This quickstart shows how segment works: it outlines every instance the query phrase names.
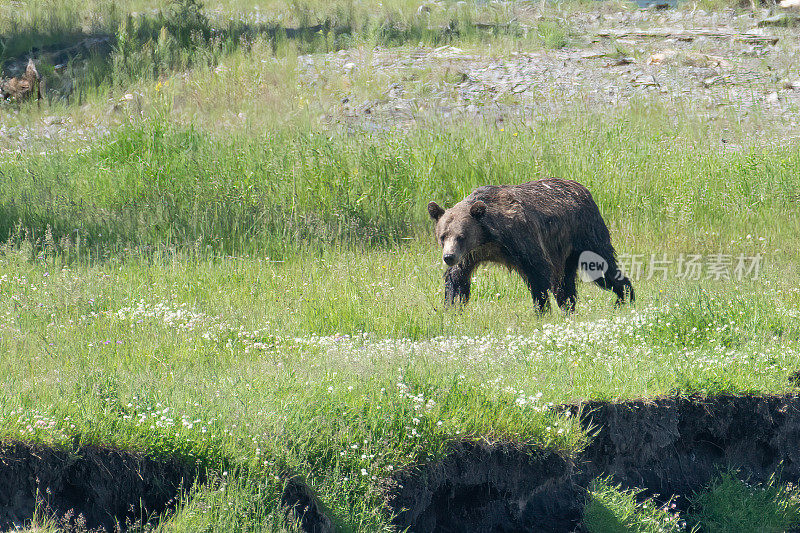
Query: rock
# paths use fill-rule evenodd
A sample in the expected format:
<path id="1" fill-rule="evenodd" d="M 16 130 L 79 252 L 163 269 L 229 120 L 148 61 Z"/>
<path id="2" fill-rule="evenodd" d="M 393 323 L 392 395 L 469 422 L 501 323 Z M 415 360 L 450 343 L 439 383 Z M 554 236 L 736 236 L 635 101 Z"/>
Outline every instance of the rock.
<path id="1" fill-rule="evenodd" d="M 793 90 L 798 91 L 800 91 L 800 79 L 795 79 L 797 80 L 784 80 L 781 85 L 783 89 Z"/>
<path id="2" fill-rule="evenodd" d="M 742 51 L 742 55 L 747 56 L 756 57 L 760 57 L 766 55 L 769 51 L 762 45 L 754 45 L 747 47 Z"/>
<path id="3" fill-rule="evenodd" d="M 404 93 L 404 89 L 402 85 L 398 83 L 392 83 L 389 88 L 387 93 L 389 98 L 393 98 L 393 99 L 401 97 Z"/>
<path id="4" fill-rule="evenodd" d="M 707 88 L 724 81 L 724 78 L 721 76 L 709 76 L 711 77 L 704 78 L 702 81 L 703 86 Z"/>
<path id="5" fill-rule="evenodd" d="M 643 74 L 631 80 L 631 84 L 637 86 L 657 86 L 659 85 L 655 79 L 653 75 Z"/>
<path id="6" fill-rule="evenodd" d="M 353 62 L 348 62 L 343 65 L 343 69 L 346 73 L 350 73 L 352 71 L 356 68 L 356 64 Z"/>
<path id="7" fill-rule="evenodd" d="M 606 52 L 602 51 L 597 51 L 599 52 L 584 52 L 579 55 L 580 59 L 595 59 L 604 57 L 608 55 Z"/>
<path id="8" fill-rule="evenodd" d="M 674 58 L 678 55 L 678 51 L 674 49 L 667 49 L 660 52 L 654 53 L 648 58 L 647 64 L 661 64 L 665 63 Z"/>
<path id="9" fill-rule="evenodd" d="M 765 100 L 767 104 L 773 105 L 777 105 L 779 102 L 779 97 L 777 93 L 778 92 L 773 92 L 768 95 L 767 96 Z"/>
<path id="10" fill-rule="evenodd" d="M 635 63 L 635 58 L 627 56 L 623 57 L 620 57 L 606 64 L 607 67 L 614 66 L 620 66 Z"/>
<path id="11" fill-rule="evenodd" d="M 800 0 L 783 0 L 779 3 L 779 7 L 786 9 L 800 9 Z"/>
<path id="12" fill-rule="evenodd" d="M 65 121 L 63 117 L 55 116 L 47 116 L 42 118 L 43 123 L 48 126 L 53 125 L 57 125 L 64 124 Z"/>
<path id="13" fill-rule="evenodd" d="M 672 62 L 676 62 L 685 66 L 700 67 L 730 67 L 730 63 L 725 60 L 721 57 L 692 51 L 680 51 L 673 49 L 668 49 L 652 54 L 648 60 L 648 64 L 666 64 Z"/>
<path id="14" fill-rule="evenodd" d="M 776 27 L 792 27 L 800 25 L 800 16 L 798 15 L 787 13 L 783 13 L 760 20 L 757 24 L 758 28 L 771 26 Z"/>

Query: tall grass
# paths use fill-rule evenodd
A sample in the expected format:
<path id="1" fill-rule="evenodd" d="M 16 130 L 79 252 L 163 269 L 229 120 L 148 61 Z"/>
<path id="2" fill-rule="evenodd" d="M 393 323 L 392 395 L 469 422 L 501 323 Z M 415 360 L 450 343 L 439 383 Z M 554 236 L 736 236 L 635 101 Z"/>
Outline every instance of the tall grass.
<path id="1" fill-rule="evenodd" d="M 609 479 L 600 478 L 594 481 L 590 489 L 589 498 L 584 511 L 584 526 L 589 533 L 675 533 L 687 531 L 677 512 L 671 512 L 669 504 L 660 506 L 651 498 L 642 499 L 640 490 L 623 490 Z"/>
<path id="2" fill-rule="evenodd" d="M 190 113 L 231 113 L 210 101 L 254 99 L 246 113 L 263 105 L 255 89 L 224 86 L 246 80 L 281 102 L 299 96 L 291 69 L 270 71 L 262 61 L 273 55 L 329 51 L 361 43 L 391 45 L 523 37 L 503 6 L 448 3 L 439 11 L 417 11 L 418 4 L 262 2 L 273 11 L 262 17 L 222 17 L 212 1 L 201 11 L 191 2 L 164 5 L 135 0 L 124 4 L 62 2 L 22 15 L 2 20 L 7 59 L 33 45 L 56 42 L 80 25 L 113 35 L 115 49 L 91 87 L 100 88 L 102 104 L 117 105 L 113 90 L 144 91 L 147 110 L 103 137 L 82 145 L 42 141 L 29 150 L 1 156 L 0 198 L 0 438 L 130 448 L 194 461 L 211 470 L 211 481 L 186 496 L 176 517 L 159 528 L 173 531 L 286 530 L 279 500 L 285 474 L 299 473 L 316 489 L 346 531 L 389 530 L 384 481 L 397 470 L 444 455 L 453 441 L 464 439 L 534 443 L 572 453 L 587 439 L 574 423 L 550 412 L 547 405 L 584 398 L 623 398 L 672 392 L 790 391 L 787 375 L 799 365 L 796 272 L 800 220 L 796 214 L 799 148 L 746 145 L 741 152 L 724 152 L 712 126 L 672 110 L 638 104 L 606 115 L 579 110 L 536 124 L 446 124 L 433 121 L 409 131 L 321 128 L 295 108 L 262 127 L 207 129 Z M 451 206 L 478 185 L 522 182 L 547 176 L 575 179 L 590 187 L 620 253 L 748 251 L 767 253 L 762 280 L 636 280 L 638 308 L 613 309 L 610 296 L 593 286 L 581 287 L 577 314 L 537 316 L 520 277 L 498 269 L 477 271 L 469 307 L 443 310 L 440 254 L 429 238 L 428 200 Z M 607 483 L 595 486 L 594 512 L 628 531 L 646 523 L 671 528 L 676 522 L 663 510 Z M 787 493 L 745 493 L 739 500 L 715 486 L 713 498 L 774 512 Z M 569 31 L 543 22 L 532 38 L 553 49 L 565 44 Z M 200 95 L 163 89 L 183 82 L 169 72 L 190 68 L 186 82 L 201 85 Z M 219 60 L 235 49 L 230 75 L 206 87 Z M 714 503 L 701 520 L 716 522 L 727 507 Z M 796 522 L 794 501 L 780 519 Z M 54 12 L 52 25 L 35 25 Z"/>
<path id="3" fill-rule="evenodd" d="M 192 531 L 225 527 L 280 529 L 281 474 L 298 473 L 308 480 L 349 530 L 380 531 L 389 521 L 382 504 L 382 482 L 395 470 L 445 455 L 452 440 L 471 439 L 551 445 L 568 454 L 582 447 L 586 437 L 572 422 L 547 411 L 548 404 L 589 397 L 621 398 L 666 393 L 692 380 L 695 391 L 724 381 L 727 388 L 710 392 L 787 391 L 787 374 L 800 363 L 795 323 L 798 298 L 784 272 L 773 268 L 762 283 L 698 282 L 688 287 L 674 282 L 639 282 L 640 309 L 613 309 L 611 296 L 593 287 L 581 287 L 578 314 L 537 316 L 520 280 L 497 269 L 477 273 L 473 301 L 464 310 L 442 310 L 441 266 L 434 247 L 422 244 L 387 251 L 343 252 L 330 248 L 320 257 L 296 255 L 281 262 L 260 258 L 218 257 L 160 246 L 152 253 L 118 252 L 98 261 L 71 261 L 50 249 L 32 255 L 29 242 L 2 246 L 0 261 L 0 438 L 33 440 L 64 445 L 106 445 L 189 459 L 211 469 L 217 480 L 197 489 L 169 528 Z M 686 328 L 702 329 L 710 318 L 720 333 L 700 336 L 695 344 L 682 345 Z M 610 503 L 597 511 L 637 512 L 629 499 L 607 494 Z M 693 294 L 701 284 L 716 302 L 702 314 L 684 311 L 706 305 Z M 750 314 L 740 314 L 739 291 L 750 298 Z"/>
<path id="4" fill-rule="evenodd" d="M 247 50 L 256 39 L 270 41 L 274 54 L 284 54 L 288 40 L 295 44 L 293 49 L 301 53 L 332 52 L 364 43 L 393 47 L 407 43 L 437 45 L 458 41 L 483 41 L 503 36 L 515 39 L 523 38 L 526 32 L 516 20 L 511 7 L 502 8 L 472 4 L 441 5 L 431 12 L 411 3 L 385 6 L 356 4 L 352 2 L 275 4 L 258 13 L 248 12 L 209 13 L 202 2 L 195 0 L 173 0 L 167 3 L 128 2 L 121 5 L 105 0 L 85 4 L 74 2 L 37 4 L 29 9 L 0 11 L 0 64 L 31 55 L 41 60 L 40 69 L 49 87 L 69 86 L 59 95 L 69 101 L 76 93 L 79 99 L 88 93 L 105 94 L 109 88 L 125 87 L 139 80 L 151 80 L 192 67 L 216 65 L 222 57 L 241 47 Z M 69 48 L 88 37 L 104 37 L 111 41 L 111 53 L 87 57 L 82 53 L 71 57 L 68 65 L 59 65 L 61 72 L 54 72 L 48 53 Z M 548 44 L 554 39 L 550 31 L 544 39 Z"/>
<path id="5" fill-rule="evenodd" d="M 766 533 L 790 531 L 800 525 L 800 498 L 795 487 L 787 488 L 771 480 L 765 484 L 753 484 L 740 480 L 734 472 L 723 472 L 711 484 L 706 491 L 697 494 L 692 503 L 696 510 L 688 518 L 690 522 L 696 523 L 701 531 L 711 533 L 721 533 L 731 531 L 760 531 Z"/>
<path id="6" fill-rule="evenodd" d="M 456 127 L 416 130 L 400 135 L 376 134 L 358 138 L 278 127 L 259 134 L 220 136 L 171 124 L 163 115 L 123 127 L 110 138 L 75 153 L 57 150 L 44 155 L 27 153 L 6 162 L 0 181 L 0 234 L 6 239 L 18 224 L 42 237 L 49 226 L 56 243 L 66 236 L 81 237 L 85 243 L 144 246 L 159 243 L 200 245 L 224 252 L 263 252 L 275 258 L 293 250 L 331 246 L 388 245 L 430 231 L 425 205 L 432 199 L 451 206 L 479 185 L 522 182 L 548 176 L 574 179 L 588 186 L 615 236 L 625 249 L 718 251 L 746 235 L 784 242 L 783 253 L 790 253 L 798 234 L 798 220 L 793 215 L 800 153 L 796 148 L 756 148 L 731 154 L 707 145 L 696 149 L 697 134 L 692 127 L 668 125 L 659 111 L 632 108 L 612 117 L 573 118 L 501 131 L 489 126 L 468 129 Z"/>

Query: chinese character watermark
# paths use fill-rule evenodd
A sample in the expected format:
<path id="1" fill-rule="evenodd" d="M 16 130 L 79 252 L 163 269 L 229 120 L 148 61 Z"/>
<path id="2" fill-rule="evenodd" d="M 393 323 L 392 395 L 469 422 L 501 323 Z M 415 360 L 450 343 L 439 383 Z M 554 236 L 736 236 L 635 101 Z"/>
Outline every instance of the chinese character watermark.
<path id="1" fill-rule="evenodd" d="M 671 257 L 666 253 L 654 254 L 620 254 L 617 258 L 618 268 L 633 280 L 650 279 L 667 280 L 671 275 L 678 279 L 687 280 L 739 281 L 759 279 L 764 257 L 762 253 L 748 254 L 728 254 L 719 252 L 706 255 L 681 253 Z M 595 281 L 604 276 L 608 268 L 607 260 L 591 251 L 586 251 L 580 254 L 579 265 L 581 279 L 586 282 Z"/>

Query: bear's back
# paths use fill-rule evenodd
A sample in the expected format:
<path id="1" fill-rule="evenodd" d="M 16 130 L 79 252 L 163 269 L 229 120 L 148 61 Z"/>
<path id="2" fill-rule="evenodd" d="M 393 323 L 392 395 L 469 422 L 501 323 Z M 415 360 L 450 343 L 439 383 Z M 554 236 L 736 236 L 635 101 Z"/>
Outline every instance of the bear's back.
<path id="1" fill-rule="evenodd" d="M 596 206 L 588 189 L 576 181 L 556 178 L 547 178 L 539 180 L 515 185 L 502 185 L 498 186 L 490 185 L 478 187 L 467 197 L 468 203 L 480 200 L 488 204 L 499 202 L 506 204 L 516 204 L 525 211 L 534 211 L 544 215 L 557 216 L 584 209 L 595 210 Z"/>

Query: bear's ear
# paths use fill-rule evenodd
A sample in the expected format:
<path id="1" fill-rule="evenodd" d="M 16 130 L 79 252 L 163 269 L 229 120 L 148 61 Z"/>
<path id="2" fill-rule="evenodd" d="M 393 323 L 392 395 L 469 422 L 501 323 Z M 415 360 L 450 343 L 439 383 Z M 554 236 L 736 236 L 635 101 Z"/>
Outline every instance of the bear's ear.
<path id="1" fill-rule="evenodd" d="M 440 217 L 445 213 L 444 209 L 435 202 L 431 201 L 428 205 L 428 210 L 429 214 L 433 220 L 438 221 Z"/>
<path id="2" fill-rule="evenodd" d="M 470 206 L 470 213 L 473 218 L 479 219 L 486 214 L 486 204 L 482 201 L 478 200 Z"/>

